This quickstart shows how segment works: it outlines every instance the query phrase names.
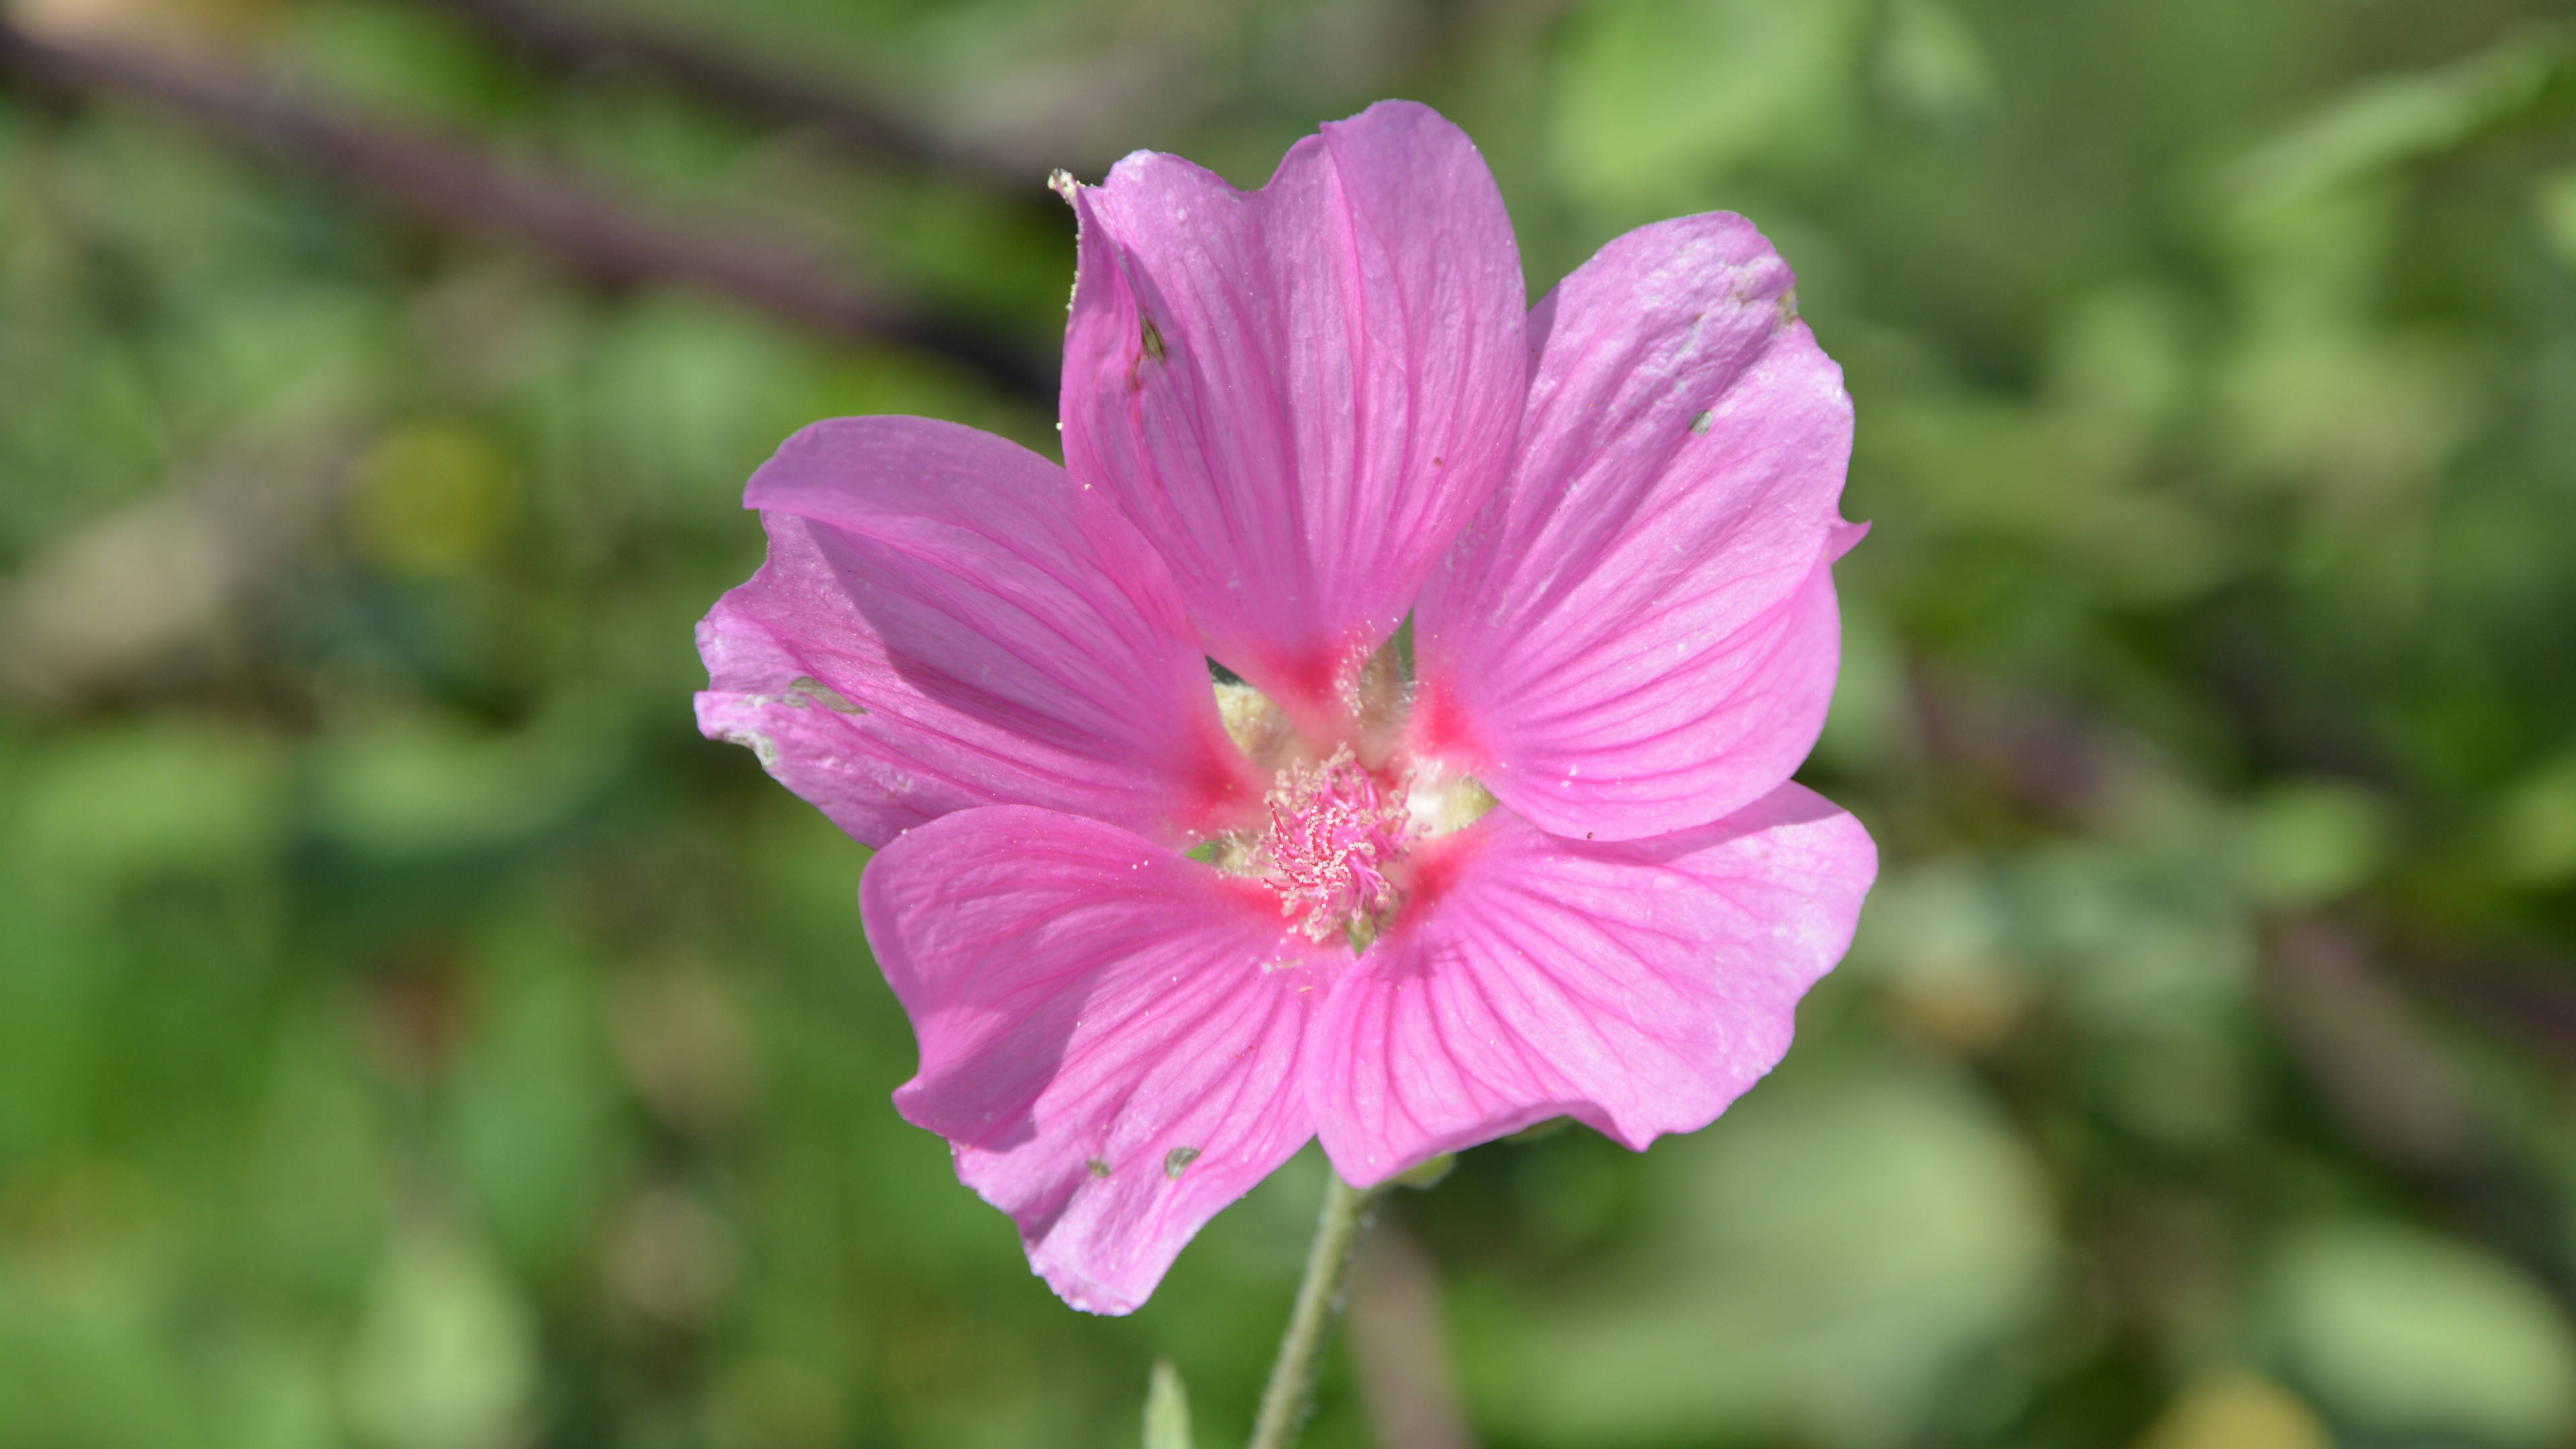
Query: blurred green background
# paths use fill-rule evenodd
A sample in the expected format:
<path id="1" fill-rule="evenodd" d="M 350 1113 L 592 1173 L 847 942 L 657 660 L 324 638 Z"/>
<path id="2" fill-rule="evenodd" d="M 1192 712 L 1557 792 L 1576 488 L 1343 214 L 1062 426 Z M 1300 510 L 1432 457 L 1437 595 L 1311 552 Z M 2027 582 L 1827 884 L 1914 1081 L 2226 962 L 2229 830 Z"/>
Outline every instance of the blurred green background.
<path id="1" fill-rule="evenodd" d="M 1700 208 L 1751 215 L 1800 271 L 1802 311 L 1847 370 L 1860 424 L 1846 512 L 1876 529 L 1839 570 L 1849 638 L 1837 714 L 1805 777 L 1870 823 L 1887 863 L 1849 962 L 1808 1001 L 1790 1061 L 1714 1128 L 1634 1157 L 1581 1130 L 1473 1150 L 1446 1183 L 1390 1203 L 1310 1442 L 1433 1448 L 1858 1449 L 1985 1444 L 2193 1449 L 2576 1446 L 2576 36 L 2539 0 L 980 0 L 365 0 L 18 0 L 0 37 L 0 1446 L 423 1449 L 1131 1445 L 1151 1359 L 1185 1372 L 1205 1444 L 1240 1435 L 1291 1292 L 1322 1167 L 1310 1153 L 1208 1229 L 1134 1318 L 1077 1316 L 1028 1275 L 1010 1229 L 886 1103 L 914 1062 L 908 1029 L 867 959 L 853 898 L 864 852 L 691 723 L 692 622 L 761 556 L 741 481 L 790 429 L 826 414 L 918 411 L 998 429 L 1047 450 L 1071 228 L 1041 179 L 1150 145 L 1256 184 L 1295 137 L 1386 94 L 1439 105 L 1486 149 L 1517 221 L 1534 295 L 1625 227 Z"/>

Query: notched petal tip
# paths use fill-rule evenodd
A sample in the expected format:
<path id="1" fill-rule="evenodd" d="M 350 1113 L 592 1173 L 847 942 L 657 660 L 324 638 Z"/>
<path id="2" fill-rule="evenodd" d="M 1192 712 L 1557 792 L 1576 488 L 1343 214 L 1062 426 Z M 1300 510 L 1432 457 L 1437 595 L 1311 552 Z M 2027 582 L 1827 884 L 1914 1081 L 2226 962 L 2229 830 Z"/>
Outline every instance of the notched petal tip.
<path id="1" fill-rule="evenodd" d="M 1331 706 L 1333 686 L 1395 630 L 1440 552 L 1499 480 L 1526 387 L 1523 278 L 1500 192 L 1465 133 L 1424 106 L 1385 102 L 1296 143 L 1263 189 L 1248 193 L 1180 158 L 1145 152 L 1122 159 L 1102 185 L 1073 195 L 1081 232 L 1062 395 L 1067 466 L 1117 501 L 1170 563 L 1209 653 L 1291 708 Z"/>
<path id="2" fill-rule="evenodd" d="M 1466 131 L 1433 107 L 1420 102 L 1401 98 L 1388 98 L 1377 101 L 1350 116 L 1318 126 L 1319 139 L 1345 147 L 1353 143 L 1404 146 L 1416 151 L 1415 162 L 1472 158 L 1479 169 L 1485 166 L 1480 149 Z"/>

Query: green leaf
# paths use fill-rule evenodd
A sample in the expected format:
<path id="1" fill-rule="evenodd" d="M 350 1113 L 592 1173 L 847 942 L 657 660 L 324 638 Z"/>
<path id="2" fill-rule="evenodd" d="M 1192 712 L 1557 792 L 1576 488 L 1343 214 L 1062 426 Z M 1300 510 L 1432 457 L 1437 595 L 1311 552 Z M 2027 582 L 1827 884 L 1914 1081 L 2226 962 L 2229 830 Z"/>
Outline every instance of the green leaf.
<path id="1" fill-rule="evenodd" d="M 1394 1185 L 1416 1190 L 1428 1190 L 1446 1178 L 1454 1168 L 1456 1160 L 1454 1153 L 1442 1153 L 1393 1178 Z"/>
<path id="2" fill-rule="evenodd" d="M 1697 195 L 1700 183 L 1756 158 L 1804 152 L 1835 132 L 1834 118 L 1848 108 L 1862 40 L 1862 8 L 1848 0 L 1779 5 L 1753 0 L 1619 0 L 1585 10 L 1573 19 L 1561 62 L 1553 137 L 1565 178 L 1578 193 L 1643 203 Z"/>
<path id="3" fill-rule="evenodd" d="M 2238 843 L 2240 883 L 2251 898 L 2264 904 L 2305 905 L 2320 903 L 2365 885 L 2388 861 L 2396 834 L 2386 806 L 2366 790 L 2330 780 L 2302 780 L 2275 786 L 2256 799 L 2241 819 Z"/>
<path id="4" fill-rule="evenodd" d="M 218 874 L 256 864 L 278 845 L 284 826 L 287 779 L 281 754 L 270 740 L 223 725 L 174 717 L 139 725 L 93 729 L 39 758 L 13 830 L 25 858 L 51 875 L 95 879 L 154 874 Z"/>
<path id="5" fill-rule="evenodd" d="M 2576 878 L 2576 751 L 2568 751 L 2509 789 L 2502 800 L 2496 827 L 2498 862 L 2505 879 L 2526 887 L 2550 887 Z"/>
<path id="6" fill-rule="evenodd" d="M 1180 1374 L 1169 1359 L 1160 1359 L 1153 1367 L 1144 1414 L 1143 1449 L 1191 1449 L 1191 1432 L 1186 1392 Z"/>
<path id="7" fill-rule="evenodd" d="M 2327 1406 L 2357 1424 L 2389 1434 L 2510 1445 L 2560 1444 L 2576 1422 L 2576 1332 L 2539 1285 L 2506 1260 L 2447 1238 L 2393 1225 L 2352 1223 L 2309 1230 L 2283 1246 L 2273 1277 L 2272 1322 L 2282 1353 Z"/>
<path id="8" fill-rule="evenodd" d="M 1479 1416 L 1512 1424 L 1521 1443 L 1570 1446 L 1757 1439 L 1870 1449 L 1901 1442 L 1959 1364 L 2028 1322 L 2046 1301 L 2056 1243 L 2043 1177 L 2006 1122 L 1967 1084 L 1935 1073 L 1879 1067 L 1842 1076 L 1767 1081 L 1709 1131 L 1659 1144 L 1650 1160 L 1660 1214 L 1636 1227 L 1623 1252 L 1577 1281 L 1515 1303 L 1517 1349 L 1484 1366 Z"/>
<path id="9" fill-rule="evenodd" d="M 2545 240 L 2553 256 L 2568 267 L 2576 268 L 2576 166 L 2552 171 L 2534 184 L 2533 206 Z"/>
<path id="10" fill-rule="evenodd" d="M 2320 111 L 2242 157 L 2226 178 L 2231 190 L 2244 202 L 2259 205 L 2296 200 L 2450 147 L 2540 98 L 2554 70 L 2567 58 L 2568 43 L 2560 33 L 2518 36 L 2446 67 L 2363 82 Z"/>
<path id="11" fill-rule="evenodd" d="M 1874 79 L 1883 98 L 1906 117 L 1936 131 L 1958 130 L 1988 119 L 2000 103 L 1992 62 L 1973 28 L 1943 0 L 1897 0 L 1887 12 L 1874 67 Z"/>
<path id="12" fill-rule="evenodd" d="M 358 1329 L 347 1371 L 348 1412 L 361 1440 L 380 1449 L 478 1449 L 523 1438 L 525 1417 L 536 1386 L 536 1335 L 528 1305 L 474 1243 L 443 1228 L 422 1228 L 397 1236 Z"/>

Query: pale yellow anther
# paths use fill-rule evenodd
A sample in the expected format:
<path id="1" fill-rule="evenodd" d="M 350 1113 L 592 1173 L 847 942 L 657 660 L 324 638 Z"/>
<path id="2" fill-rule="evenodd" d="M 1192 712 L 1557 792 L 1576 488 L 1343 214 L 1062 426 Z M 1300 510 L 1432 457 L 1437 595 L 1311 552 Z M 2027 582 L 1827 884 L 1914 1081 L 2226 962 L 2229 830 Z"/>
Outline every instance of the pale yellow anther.
<path id="1" fill-rule="evenodd" d="M 1461 775 L 1445 775 L 1418 769 L 1407 781 L 1406 806 L 1412 833 L 1416 838 L 1430 838 L 1450 834 L 1474 824 L 1497 806 L 1497 799 L 1477 780 Z"/>
<path id="2" fill-rule="evenodd" d="M 1400 733 L 1411 704 L 1410 681 L 1394 640 L 1380 647 L 1343 688 L 1341 702 L 1358 727 L 1361 758 L 1371 764 L 1380 766 Z"/>
<path id="3" fill-rule="evenodd" d="M 1231 740 L 1258 769 L 1274 773 L 1288 763 L 1298 744 L 1286 714 L 1269 698 L 1245 683 L 1220 681 L 1214 685 L 1220 719 Z"/>

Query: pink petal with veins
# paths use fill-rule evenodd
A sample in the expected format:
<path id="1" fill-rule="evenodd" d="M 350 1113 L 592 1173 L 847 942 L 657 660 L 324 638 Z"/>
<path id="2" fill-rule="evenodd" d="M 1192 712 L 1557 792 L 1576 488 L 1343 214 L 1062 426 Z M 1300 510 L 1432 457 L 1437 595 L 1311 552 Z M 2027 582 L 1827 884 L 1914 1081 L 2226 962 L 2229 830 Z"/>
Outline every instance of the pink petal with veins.
<path id="1" fill-rule="evenodd" d="M 752 580 L 724 596 L 697 631 L 712 682 L 696 706 L 704 732 L 752 745 L 770 772 L 865 844 L 883 845 L 904 829 L 969 806 L 1022 802 L 1089 816 L 1169 839 L 1257 816 L 1263 788 L 1223 732 L 1200 653 L 1162 563 L 1112 508 L 1082 503 L 1061 469 L 1010 442 L 959 425 L 916 418 L 876 417 L 830 420 L 801 430 L 751 479 L 746 496 L 770 532 L 770 558 Z"/>
<path id="2" fill-rule="evenodd" d="M 1873 843 L 1856 820 L 1805 788 L 1790 784 L 1722 822 L 1652 839 L 1608 843 L 1558 839 L 1501 810 L 1422 856 L 1414 901 L 1385 937 L 1343 975 L 1314 1027 L 1318 1132 L 1337 1170 L 1356 1186 L 1380 1182 L 1435 1155 L 1494 1138 L 1556 1115 L 1569 1115 L 1640 1151 L 1657 1135 L 1702 1128 L 1778 1061 L 1790 1043 L 1796 1001 L 1842 957 L 1877 865 Z"/>
<path id="3" fill-rule="evenodd" d="M 1140 151 L 1119 163 L 1103 186 L 1069 191 L 1080 220 L 1078 278 L 1066 343 L 1062 409 L 1068 466 L 1079 480 L 1113 495 L 1167 559 L 1210 652 L 1305 721 L 1326 718 L 1350 673 L 1401 622 L 1427 570 L 1502 478 L 1525 394 L 1524 285 L 1509 219 L 1483 158 L 1458 128 L 1421 105 L 1387 101 L 1295 145 L 1264 190 L 1246 194 L 1182 158 Z"/>
<path id="4" fill-rule="evenodd" d="M 1839 628 L 1829 564 L 1857 535 L 1836 514 L 1851 443 L 1851 406 L 1839 374 L 1790 306 L 1791 272 L 1747 221 L 1720 213 L 1657 223 L 1612 241 L 1533 310 L 1530 336 L 1539 356 L 1511 477 L 1430 578 L 1417 613 L 1417 747 L 1476 775 L 1506 804 L 1550 832 L 1615 840 L 1657 835 L 1714 820 L 1760 798 L 1789 778 L 1820 732 L 1838 666 Z"/>
<path id="5" fill-rule="evenodd" d="M 905 834 L 873 859 L 862 881 L 863 918 L 879 963 L 912 1022 L 922 1051 L 919 1071 L 894 1097 L 905 1118 L 950 1140 L 961 1179 L 1017 1222 L 1033 1267 L 1073 1307 L 1125 1314 L 1143 1302 L 1194 1232 L 1294 1153 L 1313 1133 L 1303 1076 L 1309 1018 L 1330 987 L 1337 959 L 1292 934 L 1271 893 L 1107 825 L 1038 809 L 1007 807 L 960 812 Z"/>

